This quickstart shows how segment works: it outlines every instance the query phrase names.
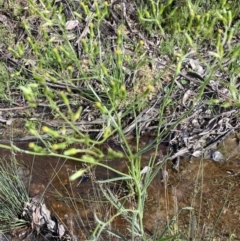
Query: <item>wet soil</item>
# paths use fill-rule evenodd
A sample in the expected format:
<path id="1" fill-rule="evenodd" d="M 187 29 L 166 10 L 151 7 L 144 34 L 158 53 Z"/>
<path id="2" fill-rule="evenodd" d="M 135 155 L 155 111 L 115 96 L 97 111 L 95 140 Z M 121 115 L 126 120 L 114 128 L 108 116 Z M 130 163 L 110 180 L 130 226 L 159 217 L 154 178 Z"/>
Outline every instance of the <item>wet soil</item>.
<path id="1" fill-rule="evenodd" d="M 219 147 L 228 160 L 220 164 L 211 160 L 191 159 L 181 159 L 179 173 L 172 169 L 172 162 L 167 162 L 155 177 L 148 189 L 147 199 L 145 204 L 144 221 L 144 227 L 149 234 L 160 233 L 168 222 L 174 217 L 175 221 L 171 229 L 182 234 L 182 238 L 188 240 L 208 240 L 212 239 L 219 240 L 240 239 L 240 228 L 239 224 L 240 216 L 240 147 L 235 136 L 229 136 Z M 38 194 L 43 195 L 46 203 L 52 214 L 64 223 L 70 232 L 79 240 L 86 240 L 96 225 L 94 214 L 100 219 L 107 220 L 116 212 L 111 206 L 103 195 L 97 181 L 118 176 L 115 173 L 100 167 L 96 167 L 84 176 L 73 182 L 69 182 L 69 176 L 83 167 L 83 163 L 49 157 L 32 156 L 21 153 L 16 153 L 15 158 L 32 172 L 26 172 L 26 179 L 30 180 L 29 185 L 29 195 L 32 197 Z M 125 183 L 117 182 L 104 187 L 112 190 L 122 203 L 130 208 L 135 204 L 131 197 Z M 118 216 L 112 223 L 111 230 L 127 236 L 127 223 L 123 216 Z M 116 169 L 125 172 L 127 171 L 127 160 L 122 159 L 116 160 L 106 160 L 107 164 Z M 142 156 L 142 167 L 147 165 L 153 152 L 149 152 Z M 7 159 L 12 155 L 8 151 L 1 149 L 1 156 Z M 159 145 L 158 153 L 166 153 L 165 145 Z M 146 138 L 141 141 L 143 145 L 150 140 Z M 26 149 L 28 144 L 20 144 L 21 148 Z M 107 240 L 117 240 L 108 235 Z M 112 149 L 118 146 L 111 145 Z"/>

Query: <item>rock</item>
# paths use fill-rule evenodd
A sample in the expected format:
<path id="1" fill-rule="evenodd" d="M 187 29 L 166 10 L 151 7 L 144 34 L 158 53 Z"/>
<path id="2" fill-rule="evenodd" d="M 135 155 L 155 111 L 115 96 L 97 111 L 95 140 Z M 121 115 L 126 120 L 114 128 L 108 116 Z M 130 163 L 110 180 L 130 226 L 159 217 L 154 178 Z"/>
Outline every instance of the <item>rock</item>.
<path id="1" fill-rule="evenodd" d="M 216 162 L 222 163 L 226 161 L 226 160 L 222 153 L 218 151 L 214 151 L 212 154 L 212 159 Z"/>

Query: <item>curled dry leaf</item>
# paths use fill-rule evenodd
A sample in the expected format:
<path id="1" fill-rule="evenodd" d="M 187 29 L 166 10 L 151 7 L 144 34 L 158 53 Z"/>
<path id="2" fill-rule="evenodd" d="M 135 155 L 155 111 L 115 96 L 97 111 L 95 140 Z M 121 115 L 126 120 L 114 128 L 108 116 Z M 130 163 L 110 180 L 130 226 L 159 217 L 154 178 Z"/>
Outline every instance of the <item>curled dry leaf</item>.
<path id="1" fill-rule="evenodd" d="M 190 89 L 186 91 L 183 97 L 182 102 L 183 105 L 186 106 L 186 103 L 191 96 L 192 94 L 192 89 L 191 91 Z"/>
<path id="2" fill-rule="evenodd" d="M 71 30 L 78 26 L 79 25 L 79 21 L 77 20 L 70 20 L 66 22 L 66 30 Z"/>
<path id="3" fill-rule="evenodd" d="M 36 61 L 31 59 L 27 59 L 24 65 L 27 66 L 36 66 L 37 62 Z"/>
<path id="4" fill-rule="evenodd" d="M 196 128 L 200 128 L 200 125 L 197 119 L 193 119 L 195 120 L 192 120 L 192 125 Z"/>
<path id="5" fill-rule="evenodd" d="M 149 166 L 145 166 L 141 171 L 140 173 L 141 175 L 147 173 L 149 171 L 150 167 Z"/>
<path id="6" fill-rule="evenodd" d="M 6 121 L 6 125 L 11 125 L 13 121 L 13 119 L 11 118 Z"/>
<path id="7" fill-rule="evenodd" d="M 202 155 L 202 151 L 198 150 L 192 153 L 193 158 L 194 157 L 201 157 Z"/>
<path id="8" fill-rule="evenodd" d="M 193 70 L 197 72 L 197 73 L 201 75 L 202 74 L 204 73 L 204 68 L 201 66 L 199 61 L 198 60 L 190 59 L 189 62 L 189 64 Z"/>

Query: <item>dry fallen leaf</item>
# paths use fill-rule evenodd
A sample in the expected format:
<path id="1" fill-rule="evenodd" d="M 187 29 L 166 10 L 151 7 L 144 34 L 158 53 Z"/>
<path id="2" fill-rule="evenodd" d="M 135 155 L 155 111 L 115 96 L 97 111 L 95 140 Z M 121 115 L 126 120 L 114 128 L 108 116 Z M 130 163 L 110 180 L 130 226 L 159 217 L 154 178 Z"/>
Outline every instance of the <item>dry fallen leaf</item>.
<path id="1" fill-rule="evenodd" d="M 141 171 L 140 174 L 144 174 L 148 172 L 150 168 L 149 166 L 145 166 Z"/>
<path id="2" fill-rule="evenodd" d="M 78 20 L 70 20 L 66 22 L 66 30 L 71 30 L 78 26 L 79 22 Z"/>
<path id="3" fill-rule="evenodd" d="M 193 93 L 192 90 L 191 91 L 190 89 L 186 91 L 183 97 L 182 102 L 183 105 L 186 106 L 186 103 Z"/>
<path id="4" fill-rule="evenodd" d="M 201 157 L 203 153 L 202 151 L 198 150 L 194 152 L 193 151 L 192 156 L 197 157 Z"/>
<path id="5" fill-rule="evenodd" d="M 6 121 L 6 125 L 11 125 L 13 121 L 13 119 L 11 118 Z"/>

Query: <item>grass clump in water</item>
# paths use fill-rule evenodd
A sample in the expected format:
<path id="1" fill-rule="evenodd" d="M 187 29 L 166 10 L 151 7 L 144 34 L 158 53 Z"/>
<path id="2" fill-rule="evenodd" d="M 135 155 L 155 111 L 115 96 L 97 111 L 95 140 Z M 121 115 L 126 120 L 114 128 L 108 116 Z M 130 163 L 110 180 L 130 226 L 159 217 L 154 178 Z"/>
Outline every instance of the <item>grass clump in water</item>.
<path id="1" fill-rule="evenodd" d="M 29 221 L 23 219 L 21 216 L 24 207 L 24 203 L 29 201 L 29 197 L 26 189 L 23 183 L 18 174 L 18 169 L 17 165 L 16 160 L 12 159 L 9 163 L 4 160 L 1 160 L 0 171 L 0 227 L 1 233 L 5 233 L 16 229 L 17 228 L 21 228 L 25 226 L 29 225 Z"/>

